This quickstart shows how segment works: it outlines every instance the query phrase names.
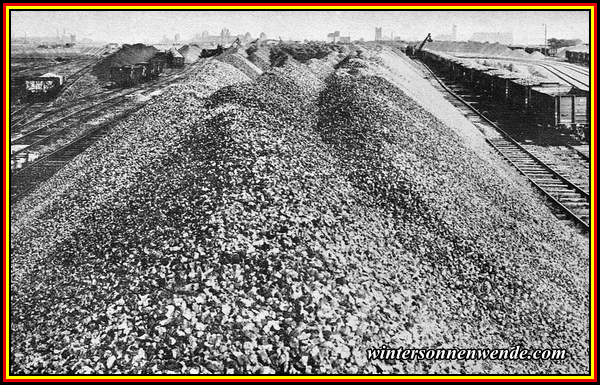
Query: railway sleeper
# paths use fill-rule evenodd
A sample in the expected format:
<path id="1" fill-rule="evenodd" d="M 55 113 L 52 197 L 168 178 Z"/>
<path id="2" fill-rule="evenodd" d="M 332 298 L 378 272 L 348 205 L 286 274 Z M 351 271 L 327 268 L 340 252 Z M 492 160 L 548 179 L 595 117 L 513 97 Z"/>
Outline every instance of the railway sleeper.
<path id="1" fill-rule="evenodd" d="M 526 154 L 525 154 L 521 152 L 514 151 L 510 151 L 502 150 L 503 149 L 499 150 L 504 154 L 512 158 L 526 159 L 534 161 L 533 160 L 533 158 L 532 158 Z"/>
<path id="2" fill-rule="evenodd" d="M 528 177 L 536 182 L 536 183 L 541 184 L 546 183 L 543 181 L 548 180 L 557 181 L 559 180 L 550 179 L 552 175 L 547 173 L 543 174 L 533 174 L 525 170 L 522 170 L 525 174 Z"/>
<path id="3" fill-rule="evenodd" d="M 573 196 L 581 197 L 581 194 L 578 192 L 565 185 L 561 186 L 557 186 L 555 187 L 549 186 L 542 186 L 544 189 L 555 194 L 559 194 Z"/>
<path id="4" fill-rule="evenodd" d="M 503 153 L 510 157 L 512 159 L 518 160 L 522 162 L 526 161 L 531 163 L 536 162 L 531 157 L 525 154 L 514 152 L 509 152 L 503 151 Z"/>
<path id="5" fill-rule="evenodd" d="M 539 165 L 534 159 L 528 156 L 512 154 L 510 153 L 503 152 L 504 155 L 508 158 L 515 161 L 525 165 Z"/>
<path id="6" fill-rule="evenodd" d="M 526 155 L 523 151 L 501 150 L 503 154 L 505 154 L 510 156 L 513 158 L 525 159 L 529 160 L 533 162 L 535 162 L 537 161 L 527 154 Z"/>
<path id="7" fill-rule="evenodd" d="M 582 213 L 583 214 L 589 214 L 589 203 L 582 203 L 584 202 L 579 203 L 575 202 L 576 203 L 569 203 L 564 205 L 572 211 L 577 211 Z"/>
<path id="8" fill-rule="evenodd" d="M 580 198 L 584 198 L 580 193 L 570 190 L 568 186 L 565 185 L 557 187 L 549 187 L 549 185 L 546 185 L 538 183 L 538 184 L 542 189 L 550 194 L 555 197 L 560 197 L 571 198 L 575 197 Z"/>
<path id="9" fill-rule="evenodd" d="M 502 147 L 518 148 L 515 144 L 508 140 L 503 137 L 495 139 L 490 139 L 491 142 L 497 146 Z"/>
<path id="10" fill-rule="evenodd" d="M 536 173 L 546 175 L 554 175 L 554 174 L 542 168 L 537 168 L 526 165 L 520 164 L 513 162 L 511 163 L 521 171 L 525 173 Z"/>
<path id="11" fill-rule="evenodd" d="M 527 158 L 528 159 L 533 159 L 532 157 L 522 151 L 519 150 L 505 149 L 500 148 L 500 151 L 505 154 L 515 157 Z"/>
<path id="12" fill-rule="evenodd" d="M 510 160 L 521 169 L 526 169 L 534 171 L 539 170 L 547 170 L 547 169 L 532 162 L 523 160 L 507 158 Z"/>
<path id="13" fill-rule="evenodd" d="M 580 204 L 578 203 L 589 205 L 589 202 L 584 198 L 580 196 L 574 196 L 554 194 L 550 194 L 556 199 L 567 204 Z"/>
<path id="14" fill-rule="evenodd" d="M 560 182 L 560 181 L 556 179 L 548 180 L 538 180 L 540 179 L 534 181 L 541 186 L 550 188 L 557 187 L 565 189 L 572 191 L 577 194 L 581 194 L 580 192 L 575 189 L 570 185 L 566 183 L 552 183 L 555 182 Z M 581 188 L 582 187 L 576 186 L 577 187 Z"/>
<path id="15" fill-rule="evenodd" d="M 555 175 L 546 170 L 542 169 L 536 169 L 519 167 L 519 169 L 528 175 L 530 175 L 533 177 L 541 178 L 544 176 L 551 176 Z"/>
<path id="16" fill-rule="evenodd" d="M 542 176 L 538 176 L 533 179 L 539 184 L 544 184 L 557 182 L 561 182 L 560 178 Z M 565 186 L 567 185 L 565 182 Z"/>
<path id="17" fill-rule="evenodd" d="M 531 175 L 535 177 L 553 175 L 553 174 L 547 171 L 540 169 L 528 169 L 524 171 L 526 171 L 528 175 Z"/>
<path id="18" fill-rule="evenodd" d="M 504 152 L 505 152 L 517 154 L 521 154 L 525 155 L 526 154 L 524 151 L 517 147 L 513 146 L 502 146 L 498 145 L 496 146 Z"/>
<path id="19" fill-rule="evenodd" d="M 518 153 L 516 152 L 524 154 L 524 152 L 522 149 L 515 145 L 510 143 L 504 144 L 506 145 L 496 143 L 495 145 L 499 148 L 505 151 L 513 152 Z"/>
<path id="20" fill-rule="evenodd" d="M 566 204 L 564 205 L 579 204 L 584 204 L 588 205 L 588 203 L 584 200 L 582 198 L 570 197 L 560 197 L 562 198 L 557 198 L 561 201 L 560 202 Z"/>
<path id="21" fill-rule="evenodd" d="M 535 182 L 540 185 L 551 189 L 562 189 L 570 191 L 573 191 L 574 193 L 578 193 L 575 188 L 559 179 L 548 179 L 546 180 L 539 179 L 535 180 Z"/>
<path id="22" fill-rule="evenodd" d="M 552 192 L 558 194 L 570 194 L 578 196 L 582 196 L 581 195 L 580 193 L 573 190 L 568 186 L 563 184 L 538 184 L 547 191 Z"/>

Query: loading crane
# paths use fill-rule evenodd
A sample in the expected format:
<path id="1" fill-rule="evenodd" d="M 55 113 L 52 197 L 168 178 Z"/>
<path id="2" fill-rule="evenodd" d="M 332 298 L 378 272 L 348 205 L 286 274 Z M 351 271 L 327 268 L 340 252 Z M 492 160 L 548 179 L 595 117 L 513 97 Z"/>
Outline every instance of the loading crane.
<path id="1" fill-rule="evenodd" d="M 428 33 L 427 37 L 424 39 L 422 43 L 417 46 L 408 46 L 406 50 L 407 55 L 410 56 L 417 56 L 421 51 L 425 44 L 425 43 L 429 42 L 433 42 L 433 40 L 431 36 L 431 33 Z"/>
<path id="2" fill-rule="evenodd" d="M 415 52 L 416 54 L 421 51 L 426 42 L 433 42 L 433 40 L 431 36 L 431 32 L 430 34 L 429 32 L 427 36 L 423 41 L 418 47 Z"/>
<path id="3" fill-rule="evenodd" d="M 242 42 L 241 41 L 238 36 L 238 38 L 231 44 L 230 49 L 237 45 L 239 47 L 243 46 Z"/>

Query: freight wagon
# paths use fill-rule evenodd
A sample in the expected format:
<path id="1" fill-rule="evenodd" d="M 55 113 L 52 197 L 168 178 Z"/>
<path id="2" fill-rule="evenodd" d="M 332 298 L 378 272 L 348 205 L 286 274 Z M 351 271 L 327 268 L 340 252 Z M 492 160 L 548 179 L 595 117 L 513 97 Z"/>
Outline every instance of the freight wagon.
<path id="1" fill-rule="evenodd" d="M 36 100 L 45 100 L 50 99 L 56 96 L 64 84 L 64 76 L 52 73 L 48 73 L 43 75 L 34 77 L 28 77 L 23 79 L 25 94 L 26 98 Z"/>
<path id="2" fill-rule="evenodd" d="M 184 67 L 184 58 L 182 54 L 174 48 L 170 48 L 167 52 L 166 57 L 167 61 L 167 65 L 171 68 L 180 68 Z"/>
<path id="3" fill-rule="evenodd" d="M 164 68 L 164 62 L 160 60 L 154 60 L 152 59 L 148 62 L 141 62 L 134 65 L 116 66 L 110 68 L 110 77 L 115 86 L 120 87 L 127 87 L 134 86 L 144 81 L 157 78 Z"/>
<path id="4" fill-rule="evenodd" d="M 134 86 L 145 80 L 149 77 L 147 70 L 147 63 L 142 63 L 142 64 L 119 66 L 110 68 L 110 74 L 112 82 L 117 86 L 122 87 L 127 87 Z"/>
<path id="5" fill-rule="evenodd" d="M 446 54 L 424 50 L 421 56 L 423 61 L 438 72 L 475 90 L 478 94 L 509 105 L 512 110 L 523 112 L 539 125 L 554 127 L 578 127 L 583 128 L 585 132 L 589 134 L 590 114 L 590 101 L 589 92 L 581 90 L 575 87 L 540 81 L 533 81 L 529 79 L 522 78 L 504 70 L 480 66 L 471 62 L 466 62 Z"/>
<path id="6" fill-rule="evenodd" d="M 536 85 L 531 87 L 531 95 L 530 108 L 533 112 L 537 123 L 544 126 L 585 126 L 589 124 L 589 94 L 576 88 L 566 87 L 556 84 Z"/>
<path id="7" fill-rule="evenodd" d="M 156 76 L 164 71 L 165 66 L 166 68 L 167 61 L 166 52 L 161 51 L 161 52 L 156 53 L 155 56 L 150 59 L 149 62 L 152 66 L 153 69 Z"/>
<path id="8" fill-rule="evenodd" d="M 218 45 L 217 48 L 213 49 L 202 49 L 200 57 L 202 58 L 206 58 L 222 54 L 224 51 L 224 49 L 222 45 Z"/>
<path id="9" fill-rule="evenodd" d="M 531 54 L 536 51 L 541 53 L 546 56 L 555 56 L 557 52 L 557 48 L 553 47 L 546 47 L 532 46 L 528 46 L 524 48 L 524 52 Z"/>
<path id="10" fill-rule="evenodd" d="M 585 64 L 589 65 L 590 63 L 590 56 L 589 52 L 581 51 L 566 51 L 566 57 L 568 61 L 572 62 Z"/>

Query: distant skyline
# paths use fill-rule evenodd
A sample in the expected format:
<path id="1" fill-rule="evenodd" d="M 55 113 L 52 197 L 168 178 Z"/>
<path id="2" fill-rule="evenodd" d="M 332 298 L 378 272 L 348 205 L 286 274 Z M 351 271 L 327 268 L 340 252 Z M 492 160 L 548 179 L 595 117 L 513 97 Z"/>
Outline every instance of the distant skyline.
<path id="1" fill-rule="evenodd" d="M 453 25 L 457 25 L 457 40 L 468 40 L 474 32 L 509 32 L 513 34 L 515 44 L 544 44 L 544 24 L 547 24 L 547 38 L 580 39 L 588 44 L 590 32 L 590 11 L 489 11 L 485 10 L 459 11 L 452 10 L 424 11 L 396 10 L 362 11 L 331 10 L 315 11 L 255 11 L 211 11 L 199 10 L 181 11 L 148 10 L 130 11 L 28 11 L 17 10 L 10 13 L 11 37 L 54 37 L 58 33 L 76 34 L 78 40 L 113 41 L 121 44 L 160 40 L 165 35 L 171 39 L 178 33 L 183 41 L 188 41 L 196 34 L 206 30 L 211 34 L 219 34 L 222 28 L 228 28 L 233 35 L 249 33 L 255 38 L 263 31 L 269 38 L 301 40 L 326 40 L 328 34 L 339 30 L 341 36 L 350 36 L 354 41 L 359 39 L 374 40 L 376 27 L 383 27 L 382 35 L 398 37 L 405 39 L 422 39 L 430 32 L 434 35 L 450 34 Z"/>

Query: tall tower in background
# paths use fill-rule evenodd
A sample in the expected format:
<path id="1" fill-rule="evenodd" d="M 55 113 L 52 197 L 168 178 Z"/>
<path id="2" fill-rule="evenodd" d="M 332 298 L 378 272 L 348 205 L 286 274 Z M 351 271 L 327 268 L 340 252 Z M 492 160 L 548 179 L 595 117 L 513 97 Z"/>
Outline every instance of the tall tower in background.
<path id="1" fill-rule="evenodd" d="M 457 26 L 455 25 L 453 25 L 452 32 L 453 41 L 458 41 L 457 36 Z"/>
<path id="2" fill-rule="evenodd" d="M 375 41 L 381 41 L 382 39 L 382 27 L 378 28 L 376 26 L 375 31 Z"/>

